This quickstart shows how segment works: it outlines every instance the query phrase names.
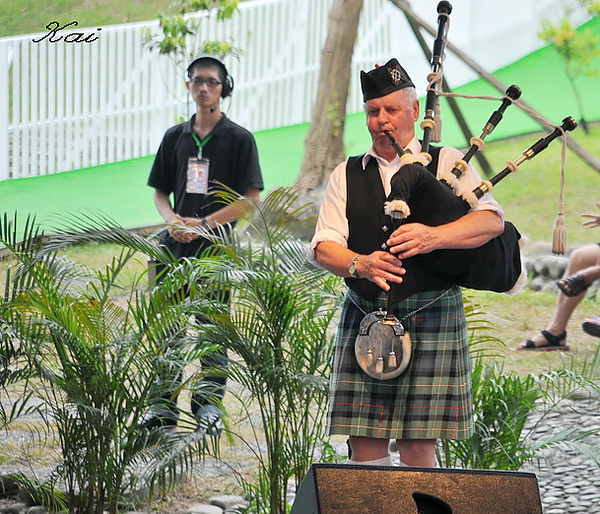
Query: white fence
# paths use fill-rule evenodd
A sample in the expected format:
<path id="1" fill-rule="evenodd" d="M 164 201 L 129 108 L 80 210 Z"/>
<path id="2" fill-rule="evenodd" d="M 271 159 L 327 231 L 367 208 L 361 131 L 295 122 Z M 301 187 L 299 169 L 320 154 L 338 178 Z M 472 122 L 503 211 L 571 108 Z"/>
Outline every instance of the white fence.
<path id="1" fill-rule="evenodd" d="M 183 75 L 169 59 L 143 49 L 142 36 L 143 27 L 157 28 L 154 22 L 82 29 L 73 25 L 54 32 L 0 39 L 0 180 L 43 175 L 153 154 L 165 130 L 192 110 L 186 98 Z M 243 51 L 242 58 L 226 63 L 235 81 L 235 93 L 222 106 L 230 117 L 253 131 L 300 123 L 310 120 L 320 63 L 320 52 L 326 36 L 330 0 L 252 0 L 240 4 L 240 13 L 225 22 L 210 21 L 203 24 L 203 38 L 229 40 Z M 555 18 L 561 14 L 560 0 L 457 0 L 451 17 L 450 40 L 491 71 L 510 62 L 542 45 L 536 36 L 540 19 L 553 13 Z M 388 0 L 365 0 L 354 55 L 348 112 L 359 112 L 361 104 L 357 81 L 360 69 L 370 69 L 376 61 L 382 63 L 392 56 L 397 56 L 410 73 L 422 93 L 429 68 L 401 11 Z M 459 85 L 475 77 L 471 71 L 448 55 L 445 73 L 451 85 Z M 419 16 L 435 27 L 437 0 L 419 0 L 414 7 Z M 73 20 L 61 20 L 62 26 Z"/>

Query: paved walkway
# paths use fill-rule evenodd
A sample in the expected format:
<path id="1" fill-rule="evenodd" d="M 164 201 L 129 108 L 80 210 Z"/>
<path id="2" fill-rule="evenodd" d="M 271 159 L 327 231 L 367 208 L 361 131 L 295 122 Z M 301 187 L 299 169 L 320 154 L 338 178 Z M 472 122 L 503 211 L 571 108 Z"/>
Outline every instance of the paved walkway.
<path id="1" fill-rule="evenodd" d="M 588 513 L 600 513 L 600 468 L 592 461 L 568 449 L 563 452 L 556 449 L 552 449 L 546 452 L 547 460 L 541 463 L 539 469 L 530 465 L 524 470 L 535 472 L 538 478 L 543 506 L 545 514 Z M 566 401 L 556 412 L 552 412 L 536 432 L 538 436 L 558 432 L 574 426 L 578 427 L 582 430 L 592 430 L 600 428 L 600 408 L 596 399 L 592 401 Z M 600 453 L 600 435 L 595 435 L 596 448 Z"/>

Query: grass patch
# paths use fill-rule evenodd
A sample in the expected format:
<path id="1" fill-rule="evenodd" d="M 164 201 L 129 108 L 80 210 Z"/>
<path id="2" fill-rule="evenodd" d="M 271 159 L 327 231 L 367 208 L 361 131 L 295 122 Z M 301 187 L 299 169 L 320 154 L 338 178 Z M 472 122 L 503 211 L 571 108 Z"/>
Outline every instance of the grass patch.
<path id="1" fill-rule="evenodd" d="M 0 26 L 0 37 L 47 32 L 46 25 L 53 21 L 57 21 L 62 26 L 76 20 L 79 25 L 68 27 L 65 32 L 76 32 L 84 27 L 94 31 L 99 27 L 118 24 L 155 20 L 159 13 L 168 14 L 173 14 L 176 10 L 173 2 L 166 2 L 162 0 L 134 0 L 126 2 L 115 0 L 87 0 L 83 2 L 76 0 L 53 0 L 49 2 L 42 3 L 31 0 L 21 0 L 17 2 L 10 0 L 0 0 L 0 12 L 2 12 L 2 22 Z"/>
<path id="2" fill-rule="evenodd" d="M 89 27 L 93 29 L 109 25 L 149 20 L 154 19 L 159 12 L 169 12 L 169 3 L 159 0 L 120 2 L 116 0 L 89 0 L 82 2 L 75 0 L 55 0 L 51 2 L 41 3 L 30 0 L 23 0 L 16 2 L 9 0 L 0 0 L 0 9 L 2 13 L 2 23 L 0 27 L 0 37 L 34 33 L 42 33 L 47 32 L 46 25 L 53 21 L 58 21 L 61 27 L 72 21 L 77 21 L 79 25 L 67 28 L 64 32 L 72 32 L 82 28 Z"/>
<path id="3" fill-rule="evenodd" d="M 580 325 L 584 318 L 598 312 L 600 308 L 597 299 L 592 297 L 584 299 L 572 317 L 568 330 L 568 342 L 572 351 L 530 352 L 516 351 L 515 346 L 530 338 L 543 328 L 552 316 L 556 301 L 556 294 L 525 289 L 516 295 L 512 296 L 485 291 L 465 291 L 465 295 L 482 306 L 487 318 L 492 323 L 496 336 L 504 343 L 495 349 L 498 356 L 492 359 L 503 363 L 507 372 L 514 372 L 524 375 L 528 373 L 538 374 L 565 367 L 576 370 L 592 359 L 596 353 L 599 340 L 583 332 Z"/>

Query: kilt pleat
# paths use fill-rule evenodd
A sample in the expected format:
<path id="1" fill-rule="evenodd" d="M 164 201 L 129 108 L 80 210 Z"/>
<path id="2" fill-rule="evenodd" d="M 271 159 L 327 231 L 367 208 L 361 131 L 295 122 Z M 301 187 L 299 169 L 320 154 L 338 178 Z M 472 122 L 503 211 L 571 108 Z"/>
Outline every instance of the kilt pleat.
<path id="1" fill-rule="evenodd" d="M 473 413 L 471 387 L 471 370 L 462 293 L 459 287 L 453 287 L 447 294 L 402 322 L 412 341 L 412 359 L 406 371 L 397 378 L 383 381 L 368 376 L 358 366 L 354 353 L 354 343 L 359 331 L 360 323 L 366 314 L 386 307 L 387 297 L 384 293 L 374 302 L 365 301 L 349 290 L 343 305 L 340 325 L 337 331 L 331 378 L 331 388 L 328 409 L 328 433 L 391 439 L 466 439 L 473 434 Z M 428 291 L 411 296 L 398 304 L 394 315 L 400 319 L 439 296 L 442 291 Z"/>

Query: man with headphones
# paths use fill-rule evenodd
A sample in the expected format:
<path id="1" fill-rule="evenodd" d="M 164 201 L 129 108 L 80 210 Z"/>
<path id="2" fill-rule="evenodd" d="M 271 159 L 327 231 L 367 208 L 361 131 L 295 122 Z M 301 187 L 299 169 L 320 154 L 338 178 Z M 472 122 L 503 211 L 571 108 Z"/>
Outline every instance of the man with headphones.
<path id="1" fill-rule="evenodd" d="M 250 132 L 232 121 L 221 111 L 220 100 L 232 95 L 234 83 L 221 59 L 212 55 L 200 55 L 188 65 L 186 86 L 195 105 L 195 113 L 190 120 L 170 128 L 165 134 L 158 150 L 147 184 L 154 189 L 154 203 L 168 228 L 162 233 L 161 242 L 178 258 L 197 256 L 212 245 L 210 241 L 199 236 L 198 232 L 185 231 L 186 227 L 202 226 L 213 231 L 218 225 L 232 229 L 236 221 L 258 202 L 260 192 L 264 187 L 255 140 Z M 192 395 L 192 410 L 201 427 L 208 431 L 218 432 L 221 426 L 220 411 L 213 404 L 218 403 L 225 393 L 226 378 L 222 376 L 207 377 L 200 389 L 205 393 Z M 178 376 L 172 380 L 172 390 L 162 392 L 163 401 L 146 415 L 145 426 L 151 428 L 176 426 L 178 415 L 174 390 L 182 377 Z M 243 197 L 234 203 L 225 205 L 213 196 L 222 183 Z M 227 359 L 224 341 L 223 351 L 205 360 L 204 365 L 226 366 Z"/>

